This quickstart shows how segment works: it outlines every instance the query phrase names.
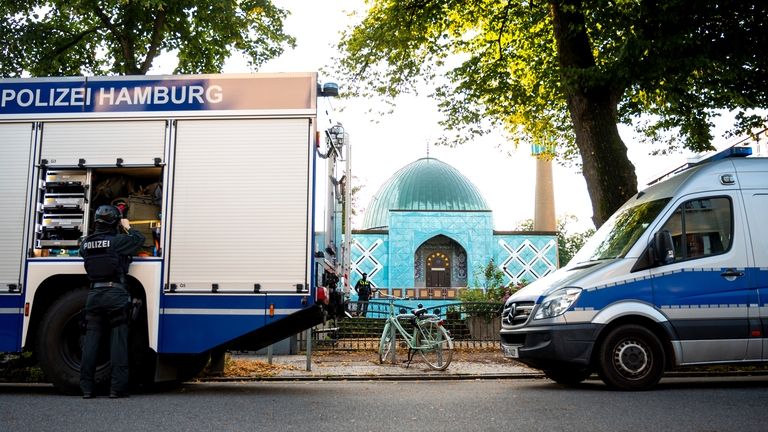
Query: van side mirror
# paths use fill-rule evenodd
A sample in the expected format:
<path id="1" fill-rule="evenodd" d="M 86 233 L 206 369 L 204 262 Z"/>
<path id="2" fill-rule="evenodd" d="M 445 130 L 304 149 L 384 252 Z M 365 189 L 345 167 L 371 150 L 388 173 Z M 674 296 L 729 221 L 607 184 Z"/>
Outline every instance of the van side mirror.
<path id="1" fill-rule="evenodd" d="M 654 259 L 657 264 L 668 264 L 674 261 L 674 246 L 671 234 L 666 230 L 662 230 L 655 233 L 652 246 L 654 255 Z"/>

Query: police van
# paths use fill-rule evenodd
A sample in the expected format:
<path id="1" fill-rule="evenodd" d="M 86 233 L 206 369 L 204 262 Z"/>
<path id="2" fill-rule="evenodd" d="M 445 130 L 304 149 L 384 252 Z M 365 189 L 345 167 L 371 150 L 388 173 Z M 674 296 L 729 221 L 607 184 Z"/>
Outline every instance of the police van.
<path id="1" fill-rule="evenodd" d="M 186 379 L 203 369 L 211 353 L 235 348 L 259 349 L 321 322 L 328 293 L 318 285 L 316 253 L 323 257 L 323 245 L 315 246 L 315 211 L 322 211 L 315 198 L 316 157 L 336 160 L 341 152 L 324 150 L 317 128 L 317 98 L 335 95 L 335 85 L 319 86 L 316 73 L 231 75 L 84 77 L 0 80 L 0 329 L 0 352 L 34 351 L 46 376 L 63 392 L 77 392 L 83 307 L 89 285 L 78 250 L 81 238 L 93 230 L 95 209 L 104 203 L 120 207 L 133 227 L 143 231 L 146 241 L 130 268 L 129 281 L 131 296 L 138 300 L 137 319 L 131 325 L 131 373 L 140 382 Z M 97 369 L 97 382 L 108 376 L 108 361 L 103 359 Z"/>
<path id="2" fill-rule="evenodd" d="M 503 308 L 501 337 L 504 355 L 541 370 L 554 381 L 565 384 L 578 384 L 595 371 L 609 387 L 630 390 L 648 389 L 657 384 L 666 369 L 687 366 L 768 361 L 768 215 L 768 159 L 747 157 L 752 152 L 750 147 L 732 147 L 706 160 L 694 164 L 638 193 L 613 214 L 566 266 L 515 293 Z"/>

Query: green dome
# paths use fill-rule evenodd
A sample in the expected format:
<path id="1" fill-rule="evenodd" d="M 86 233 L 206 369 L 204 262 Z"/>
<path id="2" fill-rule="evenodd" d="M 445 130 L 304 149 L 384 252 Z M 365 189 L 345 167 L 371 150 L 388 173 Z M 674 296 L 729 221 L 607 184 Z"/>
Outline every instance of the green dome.
<path id="1" fill-rule="evenodd" d="M 421 158 L 400 169 L 386 182 L 373 197 L 367 209 L 363 223 L 363 229 L 383 228 L 388 227 L 389 210 L 418 211 L 490 211 L 489 207 L 476 186 L 452 166 L 433 158 Z"/>

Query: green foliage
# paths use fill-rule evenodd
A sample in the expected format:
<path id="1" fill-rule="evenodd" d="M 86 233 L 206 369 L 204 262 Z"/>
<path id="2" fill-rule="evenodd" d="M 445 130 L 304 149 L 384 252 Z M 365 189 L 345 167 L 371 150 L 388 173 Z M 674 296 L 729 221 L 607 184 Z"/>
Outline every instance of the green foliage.
<path id="1" fill-rule="evenodd" d="M 635 125 L 652 137 L 661 138 L 659 132 L 673 129 L 688 149 L 701 150 L 710 148 L 712 120 L 718 109 L 739 109 L 742 127 L 767 118 L 745 113 L 751 109 L 768 108 L 768 90 L 763 84 L 768 73 L 768 58 L 763 55 L 768 38 L 764 20 L 768 13 L 768 3 L 759 0 L 690 2 L 686 0 L 651 2 L 628 0 L 610 3 L 599 0 L 524 2 L 489 0 L 464 1 L 376 0 L 360 23 L 344 32 L 339 48 L 344 54 L 337 62 L 336 69 L 348 77 L 354 94 L 392 96 L 414 90 L 419 82 L 430 83 L 445 115 L 444 124 L 459 134 L 451 142 L 462 142 L 489 131 L 491 125 L 503 125 L 514 142 L 560 147 L 568 155 L 574 155 L 574 138 L 566 103 L 571 88 L 610 87 L 618 107 L 620 120 L 631 125 L 639 114 L 650 114 L 653 122 Z M 579 32 L 578 19 L 582 19 L 592 58 L 583 58 L 584 67 L 563 66 L 580 53 L 557 50 L 567 49 L 554 31 L 553 12 L 568 13 L 575 18 L 568 31 Z"/>
<path id="2" fill-rule="evenodd" d="M 360 184 L 355 184 L 356 180 L 360 180 L 356 176 L 352 176 L 353 181 L 351 185 L 351 192 L 350 190 L 351 200 L 350 209 L 353 223 L 354 221 L 354 217 L 361 213 L 360 204 L 360 193 L 365 186 Z M 342 233 L 346 228 L 346 205 L 345 207 L 346 196 L 343 189 L 347 187 L 347 183 L 343 181 L 341 189 L 342 193 L 341 199 L 342 223 Z M 352 226 L 354 229 L 354 222 Z"/>
<path id="3" fill-rule="evenodd" d="M 483 288 L 486 292 L 487 290 L 502 286 L 504 282 L 505 276 L 502 270 L 495 265 L 495 264 L 492 258 L 486 265 L 478 265 L 474 271 L 474 286 Z"/>
<path id="4" fill-rule="evenodd" d="M 562 230 L 558 231 L 558 257 L 560 266 L 565 266 L 582 247 L 596 231 L 592 227 L 584 231 L 573 233 L 567 233 Z"/>
<path id="5" fill-rule="evenodd" d="M 518 284 L 504 285 L 505 275 L 503 271 L 497 267 L 492 259 L 485 265 L 478 265 L 474 273 L 474 284 L 475 288 L 470 288 L 462 289 L 459 293 L 459 298 L 462 302 L 462 309 L 469 316 L 480 316 L 489 319 L 499 315 L 502 306 L 507 297 L 515 292 L 527 284 L 524 280 Z"/>
<path id="6" fill-rule="evenodd" d="M 252 68 L 256 69 L 266 61 L 280 55 L 286 46 L 293 47 L 295 40 L 283 32 L 283 20 L 288 12 L 277 7 L 269 0 L 222 0 L 212 1 L 190 0 L 62 0 L 21 2 L 13 0 L 0 0 L 0 11 L 4 17 L 0 25 L 0 40 L 3 60 L 0 64 L 0 73 L 4 76 L 19 76 L 24 72 L 37 76 L 74 75 L 146 74 L 156 57 L 163 52 L 176 52 L 179 60 L 175 73 L 214 73 L 220 71 L 226 59 L 234 51 L 243 52 Z"/>
<path id="7" fill-rule="evenodd" d="M 710 1 L 667 0 L 663 2 L 584 0 L 513 1 L 481 0 L 371 0 L 369 10 L 359 23 L 344 32 L 339 47 L 342 56 L 335 61 L 335 74 L 348 83 L 348 96 L 392 98 L 427 86 L 445 116 L 442 123 L 453 136 L 444 136 L 442 142 L 453 146 L 503 127 L 514 146 L 522 143 L 542 146 L 567 159 L 580 154 L 598 227 L 637 189 L 634 171 L 616 127 L 617 121 L 632 125 L 654 140 L 667 139 L 666 146 L 681 146 L 698 151 L 712 148 L 711 121 L 721 109 L 737 111 L 735 128 L 742 131 L 768 119 L 760 109 L 768 109 L 768 86 L 764 85 L 768 70 L 768 32 L 765 27 L 768 5 L 764 0 Z"/>
<path id="8" fill-rule="evenodd" d="M 505 286 L 501 284 L 487 288 L 485 290 L 477 288 L 468 288 L 460 291 L 459 297 L 462 302 L 462 310 L 470 317 L 474 316 L 486 318 L 486 320 L 499 316 L 504 303 L 508 297 L 528 284 L 525 280 L 517 284 L 512 284 Z"/>
<path id="9" fill-rule="evenodd" d="M 0 382 L 5 382 L 18 383 L 22 382 L 33 383 L 44 382 L 45 378 L 43 373 L 30 352 L 25 352 L 21 354 L 4 354 L 0 353 Z"/>
<path id="10" fill-rule="evenodd" d="M 593 228 L 578 232 L 569 232 L 568 227 L 569 223 L 574 223 L 579 220 L 573 215 L 568 215 L 557 219 L 557 230 L 556 234 L 558 246 L 558 258 L 559 266 L 565 266 L 595 232 Z M 517 230 L 522 231 L 533 231 L 534 223 L 532 219 L 527 219 L 518 224 Z"/>

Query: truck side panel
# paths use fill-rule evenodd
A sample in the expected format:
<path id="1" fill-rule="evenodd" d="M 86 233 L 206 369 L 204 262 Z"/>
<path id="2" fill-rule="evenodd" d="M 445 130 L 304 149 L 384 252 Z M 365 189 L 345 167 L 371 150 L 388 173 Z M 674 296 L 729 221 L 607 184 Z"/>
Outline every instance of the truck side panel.
<path id="1" fill-rule="evenodd" d="M 83 122 L 49 122 L 44 125 L 41 157 L 48 161 L 48 166 L 77 166 L 81 158 L 90 166 L 100 165 L 115 166 L 117 157 L 122 159 L 122 164 L 152 166 L 155 162 L 155 158 L 159 158 L 159 162 L 164 162 L 164 149 L 166 130 L 166 122 L 162 120 L 138 121 L 123 121 L 112 121 L 90 122 L 85 127 Z"/>
<path id="2" fill-rule="evenodd" d="M 159 353 L 200 353 L 255 329 L 265 325 L 266 305 L 265 294 L 239 295 L 230 295 L 218 294 L 163 295 L 160 319 L 161 330 Z"/>
<path id="3" fill-rule="evenodd" d="M 306 119 L 291 119 L 182 120 L 177 122 L 173 178 L 173 188 L 169 251 L 169 290 L 178 294 L 185 292 L 294 292 L 307 290 L 309 281 L 310 215 L 309 207 L 311 182 L 310 121 Z"/>
<path id="4" fill-rule="evenodd" d="M 0 212 L 0 352 L 11 352 L 20 350 L 20 333 L 22 320 L 23 298 L 21 291 L 21 273 L 23 256 L 26 250 L 23 244 L 25 212 L 28 202 L 28 187 L 33 131 L 32 123 L 0 123 L 0 204 L 3 208 Z"/>
<path id="5" fill-rule="evenodd" d="M 164 354 L 185 353 L 198 353 L 206 351 L 258 330 L 266 326 L 280 322 L 285 318 L 306 309 L 305 296 L 278 294 L 216 294 L 163 295 L 160 321 L 162 330 L 159 352 Z M 271 340 L 267 335 L 261 338 L 273 342 L 280 339 Z"/>

